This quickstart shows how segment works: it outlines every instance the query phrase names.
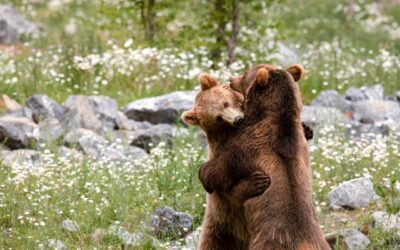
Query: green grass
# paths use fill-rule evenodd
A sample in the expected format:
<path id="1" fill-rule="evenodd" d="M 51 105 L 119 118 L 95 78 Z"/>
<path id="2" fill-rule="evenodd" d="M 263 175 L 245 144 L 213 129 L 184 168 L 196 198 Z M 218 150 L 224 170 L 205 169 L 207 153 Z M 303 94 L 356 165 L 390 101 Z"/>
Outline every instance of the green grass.
<path id="1" fill-rule="evenodd" d="M 150 212 L 162 206 L 167 205 L 176 210 L 192 214 L 194 221 L 194 228 L 198 227 L 201 223 L 204 210 L 204 193 L 197 179 L 197 170 L 200 162 L 204 160 L 204 152 L 194 147 L 199 144 L 197 136 L 193 135 L 174 140 L 173 147 L 169 149 L 161 145 L 152 152 L 151 158 L 134 170 L 132 164 L 120 165 L 106 162 L 102 163 L 86 160 L 82 161 L 57 157 L 49 151 L 45 153 L 47 159 L 45 171 L 39 176 L 32 174 L 18 181 L 15 174 L 9 166 L 1 165 L 0 210 L 0 245 L 5 248 L 20 249 L 36 249 L 40 243 L 46 245 L 47 239 L 59 239 L 72 248 L 88 249 L 92 246 L 90 236 L 97 229 L 108 229 L 110 225 L 117 223 L 131 232 L 149 231 L 143 225 L 148 223 Z M 78 233 L 69 233 L 61 230 L 61 222 L 67 218 L 76 221 L 81 229 Z M 120 247 L 122 243 L 115 237 L 106 235 L 100 245 Z M 4 230 L 12 228 L 12 235 L 7 237 Z"/>
<path id="2" fill-rule="evenodd" d="M 2 165 L 0 179 L 0 226 L 2 230 L 0 237 L 0 245 L 6 248 L 19 249 L 35 249 L 41 244 L 45 244 L 50 239 L 62 240 L 69 248 L 91 249 L 96 246 L 91 240 L 91 234 L 97 229 L 107 229 L 116 223 L 130 232 L 141 232 L 150 233 L 147 226 L 151 212 L 160 207 L 166 205 L 174 209 L 191 214 L 194 219 L 194 229 L 201 225 L 204 213 L 205 193 L 197 178 L 197 169 L 205 159 L 205 150 L 200 147 L 202 143 L 197 133 L 192 132 L 188 135 L 175 139 L 171 148 L 161 145 L 153 149 L 149 160 L 141 164 L 139 168 L 132 170 L 132 164 L 116 164 L 105 161 L 79 160 L 70 157 L 66 159 L 58 157 L 49 150 L 43 152 L 45 157 L 45 167 L 42 173 L 36 176 L 34 172 L 21 176 L 17 175 L 26 172 Z M 400 212 L 400 207 L 393 201 L 400 196 L 398 163 L 400 146 L 399 135 L 383 138 L 358 139 L 357 141 L 347 140 L 336 131 L 326 131 L 313 141 L 312 152 L 313 185 L 315 204 L 325 232 L 333 232 L 351 227 L 362 228 L 371 224 L 370 216 L 373 211 L 384 210 L 394 214 Z M 333 212 L 328 209 L 327 194 L 330 190 L 344 181 L 364 175 L 370 175 L 381 200 L 365 209 L 346 212 Z M 370 229 L 371 250 L 375 247 L 382 249 L 393 246 L 396 239 L 394 232 L 384 232 L 379 229 Z M 105 234 L 99 244 L 100 250 L 109 247 L 120 248 L 122 243 L 117 237 Z M 78 223 L 80 231 L 76 233 L 69 233 L 61 230 L 61 222 L 66 219 L 71 219 Z M 161 244 L 168 242 L 168 238 L 163 238 Z M 12 228 L 11 236 L 5 232 Z M 138 249 L 147 249 L 144 244 Z M 338 245 L 337 249 L 343 249 Z"/>

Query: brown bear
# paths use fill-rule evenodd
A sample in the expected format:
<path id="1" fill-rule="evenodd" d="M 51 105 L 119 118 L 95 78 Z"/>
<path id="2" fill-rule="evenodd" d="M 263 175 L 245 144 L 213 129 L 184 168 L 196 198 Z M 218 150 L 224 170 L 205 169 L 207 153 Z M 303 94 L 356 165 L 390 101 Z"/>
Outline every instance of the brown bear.
<path id="1" fill-rule="evenodd" d="M 248 249 L 248 245 L 250 241 L 249 230 L 244 216 L 243 203 L 249 198 L 259 195 L 265 191 L 270 183 L 268 175 L 261 172 L 254 172 L 251 176 L 242 180 L 231 190 L 227 192 L 215 192 L 212 194 L 207 194 L 207 205 L 199 242 L 198 249 L 203 250 L 217 250 Z M 212 77 L 206 74 L 201 74 L 198 78 L 201 86 L 201 90 L 196 97 L 195 104 L 192 110 L 182 113 L 182 120 L 189 125 L 199 126 L 206 134 L 209 148 L 208 153 L 208 160 L 213 159 L 221 153 L 220 149 L 231 136 L 234 132 L 236 127 L 243 118 L 243 115 L 241 107 L 243 103 L 243 95 L 231 89 L 229 85 L 220 83 Z"/>
<path id="2" fill-rule="evenodd" d="M 198 249 L 248 249 L 249 235 L 243 215 L 243 201 L 247 199 L 262 193 L 266 189 L 269 182 L 269 177 L 261 172 L 255 172 L 253 176 L 240 182 L 240 184 L 231 189 L 229 193 L 218 193 L 207 196 L 207 207 Z M 206 134 L 208 140 L 209 150 L 209 159 L 215 158 L 219 153 L 220 149 L 233 134 L 235 127 L 243 118 L 241 107 L 243 103 L 243 95 L 231 90 L 227 84 L 221 84 L 212 77 L 206 74 L 200 74 L 199 79 L 201 90 L 197 96 L 193 110 L 184 112 L 182 116 L 183 121 L 189 125 L 195 125 L 200 127 Z M 308 139 L 312 139 L 312 130 L 305 126 L 305 132 Z"/>
<path id="3" fill-rule="evenodd" d="M 244 205 L 245 215 L 250 230 L 251 240 L 249 248 L 254 250 L 265 249 L 330 249 L 319 226 L 312 200 L 311 175 L 308 146 L 304 134 L 300 117 L 302 105 L 299 89 L 296 83 L 303 75 L 304 69 L 299 65 L 294 65 L 285 71 L 268 65 L 257 65 L 246 72 L 242 77 L 235 79 L 232 83 L 232 88 L 243 93 L 245 97 L 244 117 L 243 121 L 219 150 L 220 154 L 215 158 L 204 164 L 199 171 L 199 177 L 206 190 L 216 193 L 223 193 L 233 188 L 242 180 L 247 178 L 257 171 L 262 171 L 269 174 L 271 178 L 271 183 L 264 193 L 251 199 L 246 200 Z"/>

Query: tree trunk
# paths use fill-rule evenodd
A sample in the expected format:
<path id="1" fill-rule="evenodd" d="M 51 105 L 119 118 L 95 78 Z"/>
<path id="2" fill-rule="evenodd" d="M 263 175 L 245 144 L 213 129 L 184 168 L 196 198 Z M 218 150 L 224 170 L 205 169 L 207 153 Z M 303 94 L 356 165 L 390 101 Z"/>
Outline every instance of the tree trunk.
<path id="1" fill-rule="evenodd" d="M 145 34 L 145 37 L 147 37 L 147 24 L 145 12 L 145 0 L 141 0 L 139 1 L 140 9 L 140 14 L 141 22 L 143 26 Z"/>
<path id="2" fill-rule="evenodd" d="M 227 21 L 226 17 L 226 12 L 224 7 L 225 3 L 225 0 L 215 0 L 214 4 L 215 18 L 217 22 L 216 37 L 216 43 L 214 47 L 211 52 L 211 57 L 214 61 L 218 61 L 221 59 L 222 47 L 225 47 L 226 42 L 225 37 L 225 32 Z"/>
<path id="3" fill-rule="evenodd" d="M 154 10 L 155 0 L 148 0 L 147 9 L 147 41 L 148 39 L 151 43 L 154 39 L 155 29 L 155 15 Z"/>
<path id="4" fill-rule="evenodd" d="M 237 38 L 239 33 L 239 15 L 240 11 L 239 6 L 239 0 L 232 0 L 232 31 L 228 41 L 227 48 L 228 46 L 228 56 L 227 65 L 229 65 L 234 62 L 235 58 L 235 54 L 234 52 L 236 45 Z"/>

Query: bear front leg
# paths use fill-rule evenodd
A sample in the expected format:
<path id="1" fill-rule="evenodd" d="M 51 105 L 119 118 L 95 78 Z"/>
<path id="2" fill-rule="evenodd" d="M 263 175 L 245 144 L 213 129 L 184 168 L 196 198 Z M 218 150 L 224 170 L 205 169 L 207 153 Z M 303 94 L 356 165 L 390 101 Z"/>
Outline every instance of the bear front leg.
<path id="1" fill-rule="evenodd" d="M 256 171 L 250 176 L 241 180 L 235 185 L 233 187 L 227 194 L 232 199 L 240 204 L 241 204 L 248 199 L 258 196 L 264 193 L 271 184 L 271 180 L 269 175 L 262 171 Z"/>
<path id="2" fill-rule="evenodd" d="M 239 146 L 226 149 L 226 152 L 222 154 L 216 158 L 207 162 L 200 167 L 199 172 L 199 178 L 205 189 L 208 193 L 212 193 L 213 191 L 224 192 L 229 190 L 240 180 L 244 178 L 248 177 L 253 174 L 255 170 L 251 163 L 250 156 L 251 155 Z"/>
<path id="3" fill-rule="evenodd" d="M 203 164 L 199 169 L 198 176 L 204 188 L 207 192 L 211 194 L 215 191 L 220 191 L 227 190 L 232 184 L 232 179 L 228 175 L 229 173 L 225 175 L 225 162 L 218 157 L 218 158 L 209 161 Z"/>

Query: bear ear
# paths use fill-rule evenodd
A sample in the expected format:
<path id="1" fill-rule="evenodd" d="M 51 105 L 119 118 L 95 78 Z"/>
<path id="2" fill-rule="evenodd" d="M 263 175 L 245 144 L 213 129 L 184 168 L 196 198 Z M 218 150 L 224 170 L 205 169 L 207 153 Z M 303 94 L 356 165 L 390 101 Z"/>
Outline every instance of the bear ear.
<path id="1" fill-rule="evenodd" d="M 267 82 L 269 75 L 268 70 L 265 68 L 262 68 L 258 69 L 256 77 L 256 84 L 261 85 L 265 85 Z"/>
<path id="2" fill-rule="evenodd" d="M 302 66 L 298 64 L 295 64 L 291 66 L 286 70 L 292 75 L 293 78 L 296 82 L 303 78 L 304 74 L 304 70 L 303 66 Z"/>
<path id="3" fill-rule="evenodd" d="M 209 75 L 205 73 L 201 73 L 198 77 L 198 80 L 201 86 L 201 90 L 206 90 L 215 86 L 219 83 L 218 82 L 216 79 Z"/>
<path id="4" fill-rule="evenodd" d="M 194 126 L 199 124 L 199 121 L 196 112 L 194 110 L 190 110 L 182 113 L 181 118 L 187 125 L 191 125 Z"/>
<path id="5" fill-rule="evenodd" d="M 242 77 L 243 76 L 237 76 L 235 77 L 231 77 L 229 80 L 230 84 L 230 88 L 235 91 L 243 94 L 243 91 L 241 83 Z"/>

